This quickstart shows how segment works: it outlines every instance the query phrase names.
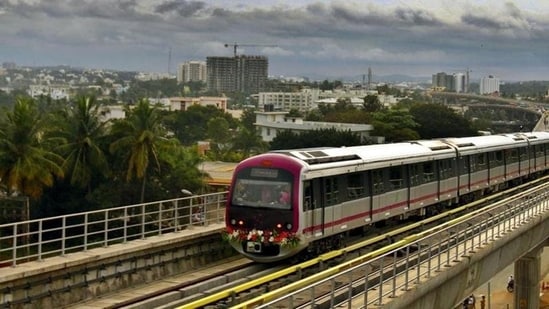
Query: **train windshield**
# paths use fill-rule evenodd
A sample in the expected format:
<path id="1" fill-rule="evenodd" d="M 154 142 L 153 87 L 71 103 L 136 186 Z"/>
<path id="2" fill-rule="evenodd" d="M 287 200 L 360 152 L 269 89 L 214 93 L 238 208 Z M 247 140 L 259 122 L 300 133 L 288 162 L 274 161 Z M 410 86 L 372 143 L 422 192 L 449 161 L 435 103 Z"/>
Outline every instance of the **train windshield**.
<path id="1" fill-rule="evenodd" d="M 232 197 L 232 204 L 236 205 L 268 208 L 287 209 L 291 209 L 292 183 L 292 175 L 286 171 L 278 169 L 266 168 L 250 168 L 240 171 L 236 177 Z"/>

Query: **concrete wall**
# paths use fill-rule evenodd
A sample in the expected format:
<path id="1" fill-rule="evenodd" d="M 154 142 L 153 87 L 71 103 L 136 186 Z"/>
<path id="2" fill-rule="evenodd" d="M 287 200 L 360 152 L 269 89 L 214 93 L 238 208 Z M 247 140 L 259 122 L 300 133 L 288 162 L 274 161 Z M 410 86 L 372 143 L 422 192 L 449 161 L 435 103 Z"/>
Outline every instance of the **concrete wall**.
<path id="1" fill-rule="evenodd" d="M 398 309 L 402 308 L 411 309 L 438 308 L 456 308 L 464 298 L 471 294 L 475 289 L 492 278 L 496 274 L 525 254 L 545 243 L 549 236 L 549 213 L 546 213 L 510 232 L 508 237 L 498 239 L 464 258 L 457 264 L 438 273 L 434 277 L 415 286 L 411 290 L 383 305 L 382 308 Z"/>
<path id="2" fill-rule="evenodd" d="M 9 267 L 0 269 L 0 306 L 11 308 L 58 308 L 122 289 L 182 273 L 227 257 L 234 255 L 234 250 L 225 242 L 221 240 L 220 227 L 197 228 L 193 231 L 183 231 L 112 246 L 72 254 L 62 257 L 56 257 L 42 261 L 25 263 L 15 268 Z"/>

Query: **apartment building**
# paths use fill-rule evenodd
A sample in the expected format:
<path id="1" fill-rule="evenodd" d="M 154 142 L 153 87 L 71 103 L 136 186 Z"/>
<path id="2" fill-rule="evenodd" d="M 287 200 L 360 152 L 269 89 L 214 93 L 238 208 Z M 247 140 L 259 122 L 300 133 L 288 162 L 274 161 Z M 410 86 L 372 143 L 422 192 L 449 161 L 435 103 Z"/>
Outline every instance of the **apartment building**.
<path id="1" fill-rule="evenodd" d="M 177 83 L 197 81 L 207 82 L 207 67 L 205 61 L 188 61 L 183 63 L 178 66 L 177 75 Z"/>

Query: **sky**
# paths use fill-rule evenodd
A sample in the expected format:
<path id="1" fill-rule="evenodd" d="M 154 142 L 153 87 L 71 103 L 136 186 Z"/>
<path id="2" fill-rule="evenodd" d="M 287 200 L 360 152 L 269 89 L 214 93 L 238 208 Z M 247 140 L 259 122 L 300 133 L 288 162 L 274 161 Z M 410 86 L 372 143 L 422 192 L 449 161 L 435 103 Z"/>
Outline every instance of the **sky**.
<path id="1" fill-rule="evenodd" d="M 19 66 L 69 65 L 83 68 L 175 73 L 177 64 L 191 60 L 205 61 L 207 56 L 233 56 L 233 47 L 224 44 L 238 44 L 237 54 L 268 56 L 270 76 L 303 76 L 315 79 L 338 79 L 351 76 L 361 77 L 371 68 L 374 77 L 397 74 L 429 78 L 437 72 L 455 73 L 470 70 L 471 79 L 492 75 L 504 80 L 549 80 L 549 1 L 487 0 L 468 1 L 460 0 L 366 0 L 362 1 L 348 0 L 204 0 L 200 1 L 174 0 L 0 0 L 0 62 L 14 62 Z"/>

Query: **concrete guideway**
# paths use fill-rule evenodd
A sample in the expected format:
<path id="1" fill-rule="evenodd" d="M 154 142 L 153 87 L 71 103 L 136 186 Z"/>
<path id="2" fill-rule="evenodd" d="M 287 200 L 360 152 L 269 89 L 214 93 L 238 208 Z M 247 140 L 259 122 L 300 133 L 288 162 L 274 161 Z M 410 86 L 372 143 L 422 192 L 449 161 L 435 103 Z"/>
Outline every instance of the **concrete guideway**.
<path id="1" fill-rule="evenodd" d="M 533 191 L 527 192 L 526 197 L 517 197 L 504 202 L 489 210 L 481 210 L 454 220 L 462 226 L 446 227 L 446 223 L 438 227 L 439 232 L 448 228 L 455 229 L 444 231 L 452 237 L 441 237 L 446 241 L 438 243 L 426 240 L 419 235 L 413 235 L 404 240 L 408 246 L 419 248 L 428 247 L 409 254 L 409 263 L 396 258 L 396 252 L 406 250 L 403 243 L 396 243 L 386 248 L 384 252 L 372 252 L 363 256 L 372 255 L 371 266 L 361 264 L 357 266 L 350 260 L 348 267 L 338 266 L 343 270 L 335 274 L 326 271 L 327 276 L 318 275 L 316 283 L 306 282 L 302 284 L 296 282 L 284 288 L 264 294 L 261 301 L 258 297 L 234 308 L 250 308 L 249 304 L 263 304 L 260 308 L 271 306 L 292 307 L 296 299 L 302 299 L 306 294 L 319 296 L 322 289 L 321 285 L 331 284 L 331 289 L 338 289 L 328 293 L 334 298 L 341 294 L 350 294 L 345 290 L 354 289 L 367 285 L 369 292 L 353 298 L 352 308 L 364 308 L 365 302 L 368 308 L 450 308 L 457 305 L 479 285 L 489 280 L 496 273 L 520 257 L 522 252 L 527 252 L 545 241 L 549 232 L 549 205 L 546 188 L 542 187 L 540 192 Z M 387 259 L 406 264 L 407 270 L 403 271 L 387 262 Z M 368 274 L 367 279 L 362 279 L 362 283 L 356 282 L 352 275 L 357 273 Z M 471 218 L 481 214 L 485 219 L 480 223 L 467 224 Z M 460 242 L 457 247 L 449 247 L 448 238 L 453 242 Z M 348 306 L 348 301 L 338 304 L 344 307 Z M 398 275 L 391 278 L 391 273 L 399 271 Z M 425 236 L 433 232 L 425 231 Z M 416 267 L 419 259 L 420 267 Z M 379 285 L 381 279 L 383 284 Z"/>
<path id="2" fill-rule="evenodd" d="M 507 280 L 509 275 L 514 273 L 514 266 L 512 263 L 488 281 L 482 285 L 473 292 L 476 298 L 476 309 L 480 309 L 480 295 L 485 295 L 486 299 L 486 305 L 485 309 L 497 309 L 504 308 L 515 309 L 514 304 L 514 294 L 510 293 L 506 290 Z M 545 247 L 541 255 L 541 272 L 543 279 L 539 282 L 540 286 L 540 309 L 549 309 L 549 247 Z M 455 309 L 462 309 L 462 307 L 458 307 Z"/>

